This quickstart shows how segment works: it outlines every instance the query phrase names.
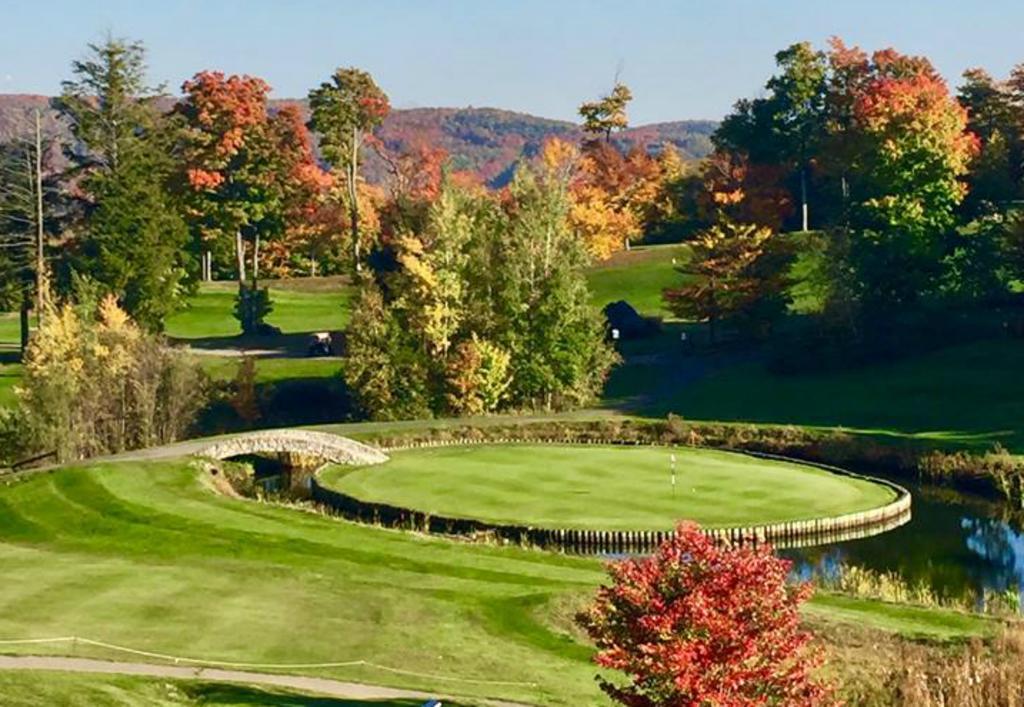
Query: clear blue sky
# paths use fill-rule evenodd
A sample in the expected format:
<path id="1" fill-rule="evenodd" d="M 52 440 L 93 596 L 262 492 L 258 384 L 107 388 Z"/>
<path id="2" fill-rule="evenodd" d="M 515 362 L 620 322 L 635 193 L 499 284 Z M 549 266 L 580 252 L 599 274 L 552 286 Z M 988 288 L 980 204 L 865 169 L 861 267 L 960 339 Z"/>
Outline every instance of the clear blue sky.
<path id="1" fill-rule="evenodd" d="M 152 78 L 176 91 L 183 79 L 204 68 L 258 75 L 269 81 L 277 97 L 300 97 L 339 65 L 356 65 L 371 71 L 397 107 L 436 106 L 490 106 L 573 120 L 577 104 L 610 88 L 617 69 L 635 94 L 631 115 L 633 124 L 685 118 L 720 118 L 737 97 L 755 95 L 771 72 L 774 51 L 804 38 L 821 45 L 833 34 L 869 49 L 887 46 L 928 56 L 954 84 L 965 67 L 982 66 L 1000 77 L 1024 58 L 1024 1 L 866 0 L 843 2 L 824 0 L 586 0 L 105 0 L 0 0 L 0 93 L 55 93 L 84 46 L 109 32 L 146 42 Z"/>

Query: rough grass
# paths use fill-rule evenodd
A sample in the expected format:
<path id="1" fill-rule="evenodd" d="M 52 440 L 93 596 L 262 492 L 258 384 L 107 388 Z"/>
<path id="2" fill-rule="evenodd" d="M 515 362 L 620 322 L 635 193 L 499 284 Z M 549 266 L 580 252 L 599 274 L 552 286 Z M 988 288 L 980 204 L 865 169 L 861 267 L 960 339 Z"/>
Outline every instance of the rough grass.
<path id="1" fill-rule="evenodd" d="M 535 683 L 536 687 L 482 685 L 403 676 L 364 667 L 315 671 L 330 677 L 479 696 L 488 695 L 542 704 L 597 704 L 589 649 L 557 619 L 561 598 L 587 596 L 604 577 L 599 561 L 517 549 L 466 544 L 355 525 L 303 512 L 215 495 L 200 472 L 180 462 L 150 462 L 95 465 L 33 475 L 0 487 L 0 561 L 6 581 L 0 584 L 0 638 L 34 638 L 74 634 L 147 650 L 210 659 L 273 663 L 362 660 L 438 676 Z M 901 632 L 939 637 L 984 633 L 990 623 L 972 616 L 951 630 L 948 612 L 924 610 L 892 617 L 879 602 L 856 600 L 842 607 L 841 621 L 874 623 Z M 77 655 L 104 658 L 122 657 L 79 646 Z M 66 645 L 25 650 L 66 652 Z M 829 604 L 811 604 L 829 614 Z"/>
<path id="2" fill-rule="evenodd" d="M 274 309 L 267 319 L 268 323 L 278 327 L 286 334 L 339 330 L 344 328 L 348 315 L 347 305 L 351 295 L 350 289 L 338 278 L 311 279 L 307 280 L 267 281 Z M 188 308 L 169 318 L 166 324 L 167 335 L 182 339 L 229 338 L 240 333 L 239 324 L 232 314 L 237 287 L 234 282 L 215 282 L 202 284 L 198 293 L 189 300 Z"/>
<path id="3" fill-rule="evenodd" d="M 469 517 L 498 523 L 608 530 L 667 530 L 684 517 L 707 526 L 755 525 L 836 515 L 879 507 L 896 498 L 888 487 L 802 465 L 764 460 L 738 454 L 705 449 L 644 447 L 525 445 L 458 446 L 395 452 L 388 463 L 355 469 L 335 467 L 322 473 L 323 483 L 363 500 L 388 503 L 451 517 Z M 677 485 L 673 494 L 670 455 L 677 457 Z"/>

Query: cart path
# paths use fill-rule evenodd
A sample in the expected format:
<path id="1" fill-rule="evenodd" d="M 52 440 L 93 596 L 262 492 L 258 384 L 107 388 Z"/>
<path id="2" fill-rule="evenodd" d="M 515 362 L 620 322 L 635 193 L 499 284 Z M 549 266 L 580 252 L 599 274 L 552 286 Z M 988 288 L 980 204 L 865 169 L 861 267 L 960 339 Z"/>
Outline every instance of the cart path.
<path id="1" fill-rule="evenodd" d="M 324 678 L 199 667 L 191 667 L 52 656 L 0 656 L 0 670 L 25 670 L 127 675 L 185 680 L 198 680 L 278 687 L 308 693 L 349 700 L 444 699 L 458 699 L 449 696 Z M 521 703 L 479 699 L 476 703 L 496 707 L 527 707 Z"/>

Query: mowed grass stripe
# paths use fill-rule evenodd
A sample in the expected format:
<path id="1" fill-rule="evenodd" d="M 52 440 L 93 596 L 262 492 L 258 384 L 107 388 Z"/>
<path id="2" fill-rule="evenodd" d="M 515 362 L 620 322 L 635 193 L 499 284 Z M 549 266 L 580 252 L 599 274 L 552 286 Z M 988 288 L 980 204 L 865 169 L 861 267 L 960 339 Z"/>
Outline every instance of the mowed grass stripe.
<path id="1" fill-rule="evenodd" d="M 338 467 L 325 470 L 321 480 L 327 485 L 365 501 L 382 502 L 451 517 L 475 518 L 495 523 L 610 530 L 668 530 L 679 519 L 694 520 L 706 526 L 756 525 L 837 515 L 879 507 L 896 498 L 891 488 L 862 479 L 848 477 L 800 464 L 763 459 L 715 450 L 684 448 L 499 444 L 397 451 L 386 464 L 353 469 Z M 674 492 L 671 482 L 671 455 L 676 457 L 676 484 Z"/>
<path id="2" fill-rule="evenodd" d="M 7 612 L 0 619 L 0 637 L 75 633 L 142 648 L 217 659 L 280 662 L 367 659 L 420 671 L 488 679 L 499 674 L 528 683 L 547 668 L 529 645 L 492 636 L 490 623 L 479 618 L 480 600 L 501 602 L 518 594 L 593 584 L 601 576 L 594 563 L 496 548 L 456 546 L 442 541 L 368 529 L 297 512 L 219 497 L 198 482 L 199 471 L 163 462 L 65 470 L 0 489 L 0 501 L 25 509 L 45 532 L 32 532 L 29 547 L 18 543 L 24 532 L 8 533 L 9 516 L 0 519 L 0 562 L 19 577 L 19 586 L 50 589 L 34 596 L 33 611 Z M 590 666 L 574 657 L 558 660 L 575 694 L 590 694 Z M 417 684 L 429 689 L 428 681 L 404 680 L 369 670 L 338 671 L 337 677 Z M 26 595 L 8 596 L 0 589 L 0 604 L 12 606 Z M 542 687 L 539 702 L 568 705 L 572 700 L 545 697 Z M 35 567 L 63 568 L 37 579 Z M 474 687 L 475 694 L 493 694 L 485 687 Z M 182 490 L 177 504 L 170 490 Z M 534 700 L 533 690 L 517 697 Z M 564 690 L 552 679 L 553 693 Z M 211 522 L 219 515 L 226 528 Z M 45 552 L 30 549 L 43 543 Z"/>

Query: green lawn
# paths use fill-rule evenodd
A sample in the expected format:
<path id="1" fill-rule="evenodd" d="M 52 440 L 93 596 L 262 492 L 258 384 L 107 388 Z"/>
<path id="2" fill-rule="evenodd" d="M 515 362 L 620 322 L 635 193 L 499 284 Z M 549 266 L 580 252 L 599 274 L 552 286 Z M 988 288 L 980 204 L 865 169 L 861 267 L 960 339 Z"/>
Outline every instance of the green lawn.
<path id="1" fill-rule="evenodd" d="M 256 384 L 280 383 L 291 380 L 302 379 L 326 379 L 338 377 L 341 369 L 341 361 L 336 358 L 296 358 L 273 357 L 256 359 Z M 238 357 L 210 356 L 198 356 L 201 366 L 213 380 L 231 380 L 235 378 L 242 359 Z"/>
<path id="2" fill-rule="evenodd" d="M 709 527 L 752 525 L 838 515 L 879 507 L 896 498 L 892 490 L 882 485 L 838 475 L 803 465 L 757 459 L 744 455 L 706 449 L 643 447 L 524 445 L 513 444 L 438 448 L 395 452 L 388 463 L 360 468 L 333 467 L 321 474 L 324 483 L 362 500 L 386 503 L 452 517 L 474 518 L 497 523 L 607 530 L 670 530 L 678 519 L 691 519 Z M 677 459 L 677 489 L 672 493 L 669 456 L 674 454 Z"/>
<path id="3" fill-rule="evenodd" d="M 348 314 L 347 305 L 351 295 L 349 288 L 336 278 L 314 279 L 303 280 L 267 281 L 274 309 L 266 321 L 280 328 L 283 333 L 290 334 L 318 331 L 336 331 L 344 328 Z M 201 285 L 199 292 L 189 300 L 188 308 L 169 318 L 166 324 L 168 336 L 184 339 L 222 338 L 239 335 L 239 324 L 232 314 L 237 286 L 234 282 L 214 282 Z"/>
<path id="4" fill-rule="evenodd" d="M 625 299 L 642 315 L 668 318 L 672 314 L 663 307 L 662 292 L 663 288 L 680 285 L 684 277 L 674 269 L 673 258 L 681 263 L 687 252 L 686 246 L 674 245 L 636 247 L 630 251 L 617 253 L 607 261 L 597 265 L 588 272 L 588 281 L 591 291 L 591 300 L 596 306 L 603 307 L 610 302 Z"/>
<path id="5" fill-rule="evenodd" d="M 290 690 L 220 683 L 199 679 L 191 681 L 145 678 L 123 675 L 86 675 L 74 673 L 0 670 L 0 693 L 4 707 L 36 707 L 40 705 L 59 705 L 63 707 L 137 707 L 142 704 L 151 707 L 189 707 L 203 705 L 221 707 L 238 707 L 259 705 L 281 707 L 420 707 L 422 700 L 354 701 L 301 695 Z"/>
<path id="6" fill-rule="evenodd" d="M 15 401 L 14 386 L 20 381 L 21 375 L 21 365 L 14 363 L 8 364 L 0 363 L 0 407 L 13 405 Z"/>
<path id="7" fill-rule="evenodd" d="M 7 348 L 17 348 L 20 344 L 20 326 L 19 315 L 16 313 L 0 313 L 0 350 Z"/>
<path id="8" fill-rule="evenodd" d="M 84 466 L 30 476 L 0 484 L 0 563 L 7 581 L 0 583 L 0 639 L 14 639 L 77 635 L 146 650 L 205 659 L 281 664 L 362 660 L 437 677 L 411 677 L 364 666 L 310 671 L 330 677 L 476 696 L 487 695 L 541 704 L 600 704 L 588 648 L 571 629 L 571 611 L 604 577 L 599 561 L 514 548 L 467 544 L 356 525 L 295 510 L 220 496 L 209 489 L 209 478 L 184 463 L 169 461 Z M 971 616 L 952 626 L 949 612 L 925 611 L 890 616 L 887 604 L 853 600 L 841 606 L 840 619 L 936 637 L 986 633 L 992 624 Z M 104 658 L 124 657 L 79 645 L 75 655 Z M 36 645 L 22 651 L 64 653 L 69 647 Z M 95 691 L 111 678 L 80 678 Z M 831 604 L 815 602 L 812 610 L 831 614 Z M 485 685 L 471 680 L 534 684 Z M 158 689 L 138 683 L 131 690 Z"/>

